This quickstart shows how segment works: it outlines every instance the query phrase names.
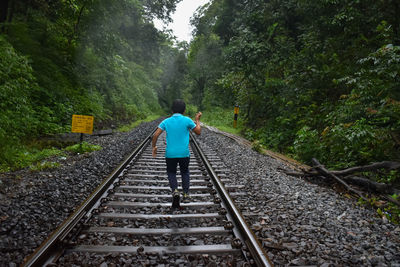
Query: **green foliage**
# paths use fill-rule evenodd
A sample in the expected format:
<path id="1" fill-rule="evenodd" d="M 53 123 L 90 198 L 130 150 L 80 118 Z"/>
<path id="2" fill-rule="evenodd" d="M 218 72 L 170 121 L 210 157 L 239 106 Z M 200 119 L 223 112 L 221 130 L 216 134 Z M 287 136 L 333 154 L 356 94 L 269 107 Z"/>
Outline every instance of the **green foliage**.
<path id="1" fill-rule="evenodd" d="M 102 148 L 101 146 L 97 145 L 90 144 L 84 141 L 84 142 L 70 146 L 66 147 L 65 150 L 70 152 L 78 154 L 89 153 L 94 151 L 101 150 Z"/>
<path id="2" fill-rule="evenodd" d="M 388 203 L 388 206 L 383 210 L 387 213 L 385 214 L 389 220 L 397 224 L 400 224 L 400 207 L 394 204 L 390 203 Z M 393 194 L 395 195 L 390 196 L 394 199 L 398 201 L 400 199 L 400 195 Z"/>
<path id="3" fill-rule="evenodd" d="M 60 128 L 54 123 L 51 111 L 45 107 L 35 105 L 33 98 L 35 94 L 40 88 L 37 83 L 32 69 L 28 62 L 28 59 L 18 54 L 4 38 L 0 36 L 0 108 L 2 111 L 0 114 L 0 157 L 2 168 L 8 163 L 11 163 L 10 168 L 23 167 L 27 166 L 31 160 L 22 156 L 16 149 L 20 140 L 29 137 L 34 137 L 41 133 L 45 133 L 52 132 Z"/>
<path id="4" fill-rule="evenodd" d="M 169 113 L 171 109 L 172 102 L 176 99 L 183 99 L 187 101 L 191 97 L 187 92 L 187 81 L 185 77 L 188 71 L 186 54 L 187 52 L 187 48 L 185 43 L 181 43 L 178 47 L 163 47 L 162 54 L 163 52 L 162 63 L 161 61 L 163 72 L 161 76 L 161 83 L 157 91 L 158 100 L 165 112 Z"/>
<path id="5" fill-rule="evenodd" d="M 124 125 L 118 128 L 118 131 L 121 132 L 126 132 L 130 131 L 139 125 L 144 122 L 149 122 L 154 120 L 160 117 L 158 116 L 160 115 L 152 115 L 142 119 L 138 120 L 130 124 L 126 125 Z"/>
<path id="6" fill-rule="evenodd" d="M 0 166 L 0 172 L 13 171 L 18 169 L 22 169 L 28 167 L 35 170 L 43 169 L 47 168 L 51 166 L 55 167 L 55 164 L 50 162 L 46 163 L 42 161 L 52 157 L 60 156 L 64 156 L 64 152 L 58 149 L 54 148 L 50 148 L 40 149 L 28 146 L 12 147 L 8 146 L 5 155 L 7 156 L 5 162 L 4 160 Z"/>
<path id="7" fill-rule="evenodd" d="M 292 154 L 298 159 L 309 164 L 313 156 L 329 167 L 341 168 L 378 161 L 400 159 L 399 145 L 400 99 L 399 87 L 400 59 L 399 37 L 400 22 L 395 15 L 400 9 L 393 1 L 383 2 L 368 0 L 363 2 L 342 0 L 334 1 L 266 1 L 258 0 L 247 2 L 227 0 L 217 0 L 200 10 L 193 20 L 196 35 L 189 49 L 189 66 L 194 70 L 189 73 L 195 87 L 202 81 L 202 86 L 197 87 L 196 101 L 206 108 L 207 112 L 233 103 L 241 105 L 241 118 L 246 124 L 245 136 L 251 140 L 259 140 L 261 144 L 280 152 Z M 212 60 L 207 59 L 207 48 L 213 44 L 215 48 Z"/>
<path id="8" fill-rule="evenodd" d="M 382 208 L 377 208 L 377 212 L 378 214 L 381 218 L 385 217 L 390 221 L 396 224 L 400 224 L 400 207 L 392 203 L 388 202 L 386 206 Z M 395 194 L 391 196 L 394 200 L 396 200 L 400 199 L 400 196 Z"/>
<path id="9" fill-rule="evenodd" d="M 126 0 L 110 2 L 106 0 L 92 1 L 73 0 L 69 1 L 33 1 L 26 3 L 16 0 L 9 7 L 9 15 L 2 23 L 0 43 L 0 164 L 15 167 L 11 158 L 18 154 L 18 149 L 23 150 L 19 144 L 34 137 L 67 131 L 70 127 L 72 114 L 94 115 L 95 119 L 95 127 L 107 127 L 142 119 L 151 114 L 160 114 L 162 110 L 158 101 L 156 90 L 160 87 L 162 74 L 166 71 L 161 63 L 161 50 L 166 49 L 173 49 L 167 34 L 159 32 L 152 23 L 152 18 L 159 18 L 167 21 L 179 0 L 148 1 Z M 180 62 L 187 63 L 183 52 Z"/>
<path id="10" fill-rule="evenodd" d="M 226 93 L 221 86 L 217 85 L 217 79 L 223 71 L 222 56 L 222 47 L 221 42 L 218 36 L 214 34 L 210 34 L 210 36 L 199 35 L 192 41 L 188 56 L 189 76 L 192 81 L 193 79 L 190 90 L 192 97 L 191 101 L 202 109 L 203 108 L 209 109 L 218 104 L 224 103 L 223 107 L 227 107 L 229 104 L 233 104 L 232 101 L 226 101 Z"/>
<path id="11" fill-rule="evenodd" d="M 57 162 L 45 161 L 41 161 L 43 162 L 37 163 L 35 164 L 30 166 L 30 169 L 33 171 L 42 171 L 48 169 L 58 168 L 61 164 Z"/>
<path id="12" fill-rule="evenodd" d="M 232 109 L 223 109 L 219 107 L 214 107 L 214 109 L 212 110 L 208 110 L 204 112 L 202 112 L 203 114 L 201 118 L 201 121 L 203 121 L 207 124 L 215 127 L 223 131 L 230 132 L 230 133 L 239 134 L 241 130 L 242 128 L 243 130 L 243 123 L 241 118 L 239 114 L 239 116 L 237 124 L 237 128 L 233 128 L 233 123 L 234 119 L 233 108 L 232 106 Z"/>
<path id="13" fill-rule="evenodd" d="M 190 104 L 187 104 L 186 107 L 185 115 L 189 117 L 194 118 L 197 113 L 199 112 L 198 107 L 195 106 Z"/>
<path id="14" fill-rule="evenodd" d="M 391 170 L 385 175 L 380 176 L 377 180 L 378 182 L 387 183 L 395 185 L 396 184 L 400 184 L 400 172 L 397 170 Z"/>
<path id="15" fill-rule="evenodd" d="M 0 107 L 2 111 L 0 114 L 0 146 L 3 147 L 8 142 L 15 141 L 31 132 L 35 132 L 37 121 L 36 113 L 30 98 L 31 91 L 38 87 L 31 68 L 26 57 L 20 56 L 4 38 L 0 36 Z"/>
<path id="16" fill-rule="evenodd" d="M 293 151 L 298 158 L 301 159 L 307 163 L 310 163 L 312 158 L 316 158 L 320 159 L 320 158 L 323 153 L 323 147 L 320 142 L 320 137 L 317 131 L 312 129 L 307 126 L 305 126 L 299 130 L 296 135 L 296 138 L 293 144 Z"/>
<path id="17" fill-rule="evenodd" d="M 264 154 L 263 149 L 263 147 L 259 140 L 256 140 L 252 142 L 252 149 L 255 151 L 259 153 Z"/>

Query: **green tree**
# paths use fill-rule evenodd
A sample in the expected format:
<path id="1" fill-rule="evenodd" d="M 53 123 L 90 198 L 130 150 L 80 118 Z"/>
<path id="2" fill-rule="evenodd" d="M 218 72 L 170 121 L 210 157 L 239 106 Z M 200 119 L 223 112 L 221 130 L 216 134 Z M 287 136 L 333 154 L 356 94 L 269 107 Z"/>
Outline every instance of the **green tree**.
<path id="1" fill-rule="evenodd" d="M 398 44 L 400 21 L 395 12 L 400 10 L 397 1 L 353 1 L 349 0 L 285 1 L 254 1 L 216 0 L 198 11 L 193 20 L 195 38 L 190 47 L 189 62 L 192 84 L 202 81 L 193 92 L 204 106 L 223 106 L 227 103 L 218 96 L 215 83 L 225 95 L 233 95 L 233 100 L 241 105 L 241 117 L 246 119 L 252 137 L 259 139 L 268 146 L 287 153 L 296 153 L 299 158 L 307 162 L 312 154 L 321 157 L 326 164 L 334 165 L 344 159 L 349 166 L 376 160 L 386 160 L 398 157 L 395 149 L 398 138 L 397 121 L 398 79 L 396 74 L 397 47 L 389 44 Z M 206 49 L 217 41 L 219 57 Z"/>

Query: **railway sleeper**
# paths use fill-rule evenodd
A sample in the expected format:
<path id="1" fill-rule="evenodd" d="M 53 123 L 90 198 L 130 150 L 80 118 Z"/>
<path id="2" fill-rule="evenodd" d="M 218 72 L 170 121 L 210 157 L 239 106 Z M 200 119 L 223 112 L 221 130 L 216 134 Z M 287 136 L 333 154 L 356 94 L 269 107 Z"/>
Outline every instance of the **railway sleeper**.
<path id="1" fill-rule="evenodd" d="M 216 264 L 227 264 L 235 266 L 241 266 L 253 262 L 248 256 L 248 252 L 239 239 L 238 231 L 240 227 L 235 228 L 237 224 L 232 222 L 232 214 L 227 214 L 228 210 L 222 202 L 214 185 L 220 183 L 231 196 L 240 198 L 245 196 L 244 192 L 238 192 L 245 186 L 232 184 L 223 184 L 229 181 L 230 172 L 222 160 L 213 152 L 205 152 L 208 161 L 202 161 L 202 152 L 195 149 L 190 148 L 191 159 L 189 169 L 191 175 L 190 200 L 180 202 L 181 209 L 171 211 L 171 191 L 166 173 L 166 165 L 164 156 L 165 144 L 159 140 L 158 147 L 158 155 L 155 159 L 151 156 L 150 137 L 143 143 L 142 150 L 132 153 L 130 162 L 126 161 L 114 183 L 98 198 L 97 203 L 87 214 L 81 227 L 73 233 L 67 234 L 67 240 L 63 241 L 65 253 L 56 258 L 60 264 L 96 264 L 101 265 L 105 260 L 119 264 L 127 263 L 143 265 L 168 263 L 173 264 L 195 262 L 204 266 L 211 263 Z M 260 262 L 264 261 L 264 266 L 269 266 L 261 254 Z M 178 166 L 177 178 L 179 182 L 180 174 Z M 222 181 L 215 182 L 217 175 Z M 193 140 L 191 146 L 198 147 Z M 38 254 L 38 258 L 45 258 Z M 246 240 L 246 245 L 251 244 Z"/>

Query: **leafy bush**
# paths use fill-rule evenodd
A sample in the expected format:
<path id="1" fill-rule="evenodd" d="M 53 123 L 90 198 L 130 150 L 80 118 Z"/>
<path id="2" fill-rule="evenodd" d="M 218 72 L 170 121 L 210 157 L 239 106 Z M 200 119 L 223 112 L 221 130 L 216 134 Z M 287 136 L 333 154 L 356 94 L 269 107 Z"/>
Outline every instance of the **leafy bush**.
<path id="1" fill-rule="evenodd" d="M 90 144 L 84 141 L 84 142 L 70 146 L 66 147 L 65 150 L 73 153 L 80 154 L 88 152 L 92 152 L 94 151 L 101 150 L 102 148 L 101 146 L 97 145 Z"/>
<path id="2" fill-rule="evenodd" d="M 396 224 L 400 224 L 400 207 L 392 203 L 388 203 L 387 206 L 382 209 L 380 208 L 377 209 L 377 213 L 382 217 L 384 217 L 384 216 L 390 221 Z M 400 199 L 400 195 L 397 195 L 395 194 L 391 196 L 393 199 L 398 200 Z"/>
<path id="3" fill-rule="evenodd" d="M 257 152 L 262 154 L 264 153 L 263 148 L 263 147 L 260 142 L 259 140 L 254 140 L 256 141 L 252 142 L 252 149 Z"/>
<path id="4" fill-rule="evenodd" d="M 15 150 L 11 147 L 18 143 L 20 139 L 30 135 L 37 135 L 37 127 L 39 123 L 36 112 L 31 102 L 31 91 L 34 91 L 38 86 L 33 75 L 33 71 L 26 57 L 20 56 L 6 40 L 0 36 L 0 111 L 0 154 L 1 166 L 6 162 L 11 162 L 10 158 L 17 157 Z"/>
<path id="5" fill-rule="evenodd" d="M 47 169 L 58 168 L 61 164 L 57 162 L 45 161 L 41 161 L 43 162 L 40 162 L 30 166 L 30 169 L 33 171 L 41 171 Z"/>
<path id="6" fill-rule="evenodd" d="M 38 166 L 42 163 L 37 163 L 42 161 L 51 157 L 58 156 L 63 156 L 64 152 L 58 149 L 52 148 L 41 149 L 33 148 L 25 146 L 11 146 L 7 148 L 6 152 L 7 158 L 0 165 L 0 172 L 13 171 L 19 169 L 25 168 L 31 166 Z"/>
<path id="7" fill-rule="evenodd" d="M 293 150 L 297 158 L 309 164 L 312 158 L 316 158 L 321 160 L 321 155 L 323 151 L 321 145 L 320 138 L 316 129 L 312 130 L 309 126 L 305 126 L 297 132 L 296 138 L 294 141 Z"/>
<path id="8" fill-rule="evenodd" d="M 199 111 L 197 106 L 191 105 L 192 104 L 187 104 L 186 107 L 185 115 L 190 117 L 193 118 L 194 118 L 197 112 Z"/>
<path id="9" fill-rule="evenodd" d="M 0 114 L 0 139 L 1 145 L 5 145 L 9 141 L 15 141 L 31 132 L 35 129 L 38 121 L 37 120 L 36 113 L 31 102 L 30 93 L 34 88 L 38 86 L 33 75 L 33 71 L 26 57 L 20 56 L 6 40 L 0 36 L 0 108 L 2 111 Z"/>
<path id="10" fill-rule="evenodd" d="M 237 134 L 240 133 L 240 129 L 242 129 L 243 125 L 243 121 L 239 114 L 239 116 L 237 124 L 237 129 L 233 128 L 233 118 L 234 120 L 233 107 L 231 108 L 233 109 L 223 109 L 218 107 L 214 107 L 212 110 L 208 110 L 204 111 L 201 120 L 205 122 L 205 123 L 218 128 L 221 130 L 228 132 Z"/>

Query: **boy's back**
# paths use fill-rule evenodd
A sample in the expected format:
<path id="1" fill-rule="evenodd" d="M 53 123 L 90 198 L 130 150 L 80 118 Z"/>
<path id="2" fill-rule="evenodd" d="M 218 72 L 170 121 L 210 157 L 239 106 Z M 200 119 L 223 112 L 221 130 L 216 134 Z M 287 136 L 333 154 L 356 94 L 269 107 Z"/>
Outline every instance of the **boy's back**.
<path id="1" fill-rule="evenodd" d="M 179 113 L 175 113 L 174 115 L 168 118 L 161 122 L 159 126 L 161 130 L 166 131 L 167 138 L 166 136 L 167 146 L 165 156 L 167 158 L 178 158 L 189 157 L 190 154 L 189 149 L 189 130 L 195 129 L 196 124 L 189 118 Z"/>

